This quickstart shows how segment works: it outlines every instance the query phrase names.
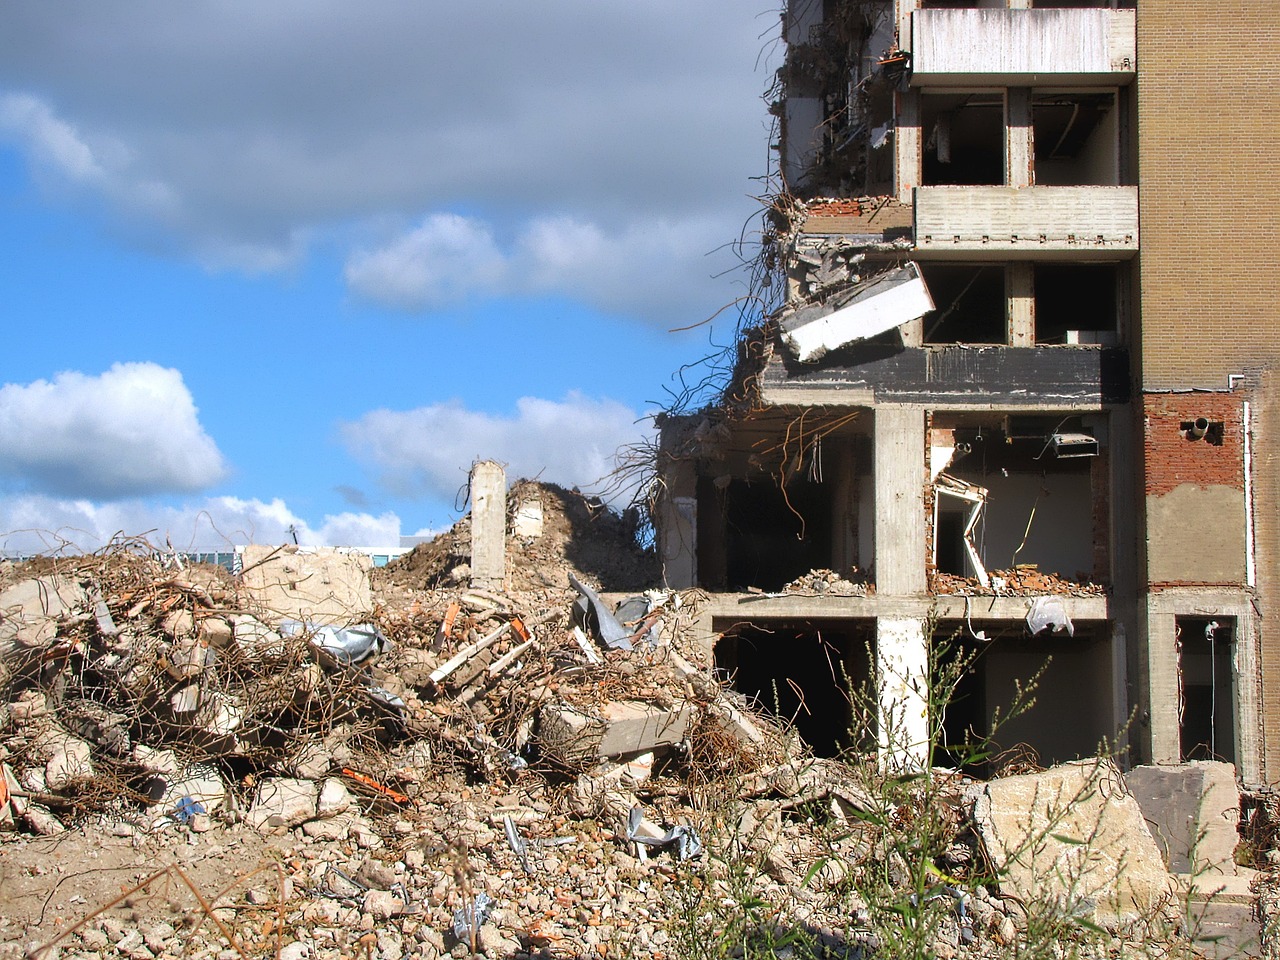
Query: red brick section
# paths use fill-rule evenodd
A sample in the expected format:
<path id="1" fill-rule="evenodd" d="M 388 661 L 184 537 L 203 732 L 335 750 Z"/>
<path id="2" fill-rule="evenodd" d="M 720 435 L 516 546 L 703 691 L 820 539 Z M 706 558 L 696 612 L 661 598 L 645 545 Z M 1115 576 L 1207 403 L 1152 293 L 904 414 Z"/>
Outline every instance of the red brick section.
<path id="1" fill-rule="evenodd" d="M 1227 486 L 1243 490 L 1243 463 L 1242 398 L 1232 393 L 1147 394 L 1143 397 L 1145 422 L 1144 453 L 1146 465 L 1145 494 L 1161 496 L 1184 484 L 1203 486 Z M 1182 430 L 1182 425 L 1202 417 L 1214 424 L 1222 423 L 1222 443 L 1216 444 L 1209 437 L 1189 441 Z"/>

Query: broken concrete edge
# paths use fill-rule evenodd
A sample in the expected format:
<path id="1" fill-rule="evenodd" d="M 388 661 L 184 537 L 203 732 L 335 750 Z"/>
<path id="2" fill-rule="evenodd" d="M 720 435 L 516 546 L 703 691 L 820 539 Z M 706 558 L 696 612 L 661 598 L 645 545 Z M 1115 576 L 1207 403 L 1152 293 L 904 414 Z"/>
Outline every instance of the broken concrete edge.
<path id="1" fill-rule="evenodd" d="M 1157 915 L 1171 904 L 1177 891 L 1135 798 L 1128 790 L 1118 767 L 1107 757 L 1065 763 L 1039 773 L 1011 776 L 973 785 L 969 791 L 971 819 L 1001 889 L 1058 916 L 1084 916 L 1099 923 L 1124 925 Z"/>

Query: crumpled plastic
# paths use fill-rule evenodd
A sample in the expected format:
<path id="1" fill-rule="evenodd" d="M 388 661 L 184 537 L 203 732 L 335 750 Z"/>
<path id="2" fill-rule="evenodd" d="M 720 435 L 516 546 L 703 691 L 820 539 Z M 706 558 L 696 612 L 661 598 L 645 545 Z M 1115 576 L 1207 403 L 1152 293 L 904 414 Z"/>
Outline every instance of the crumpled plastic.
<path id="1" fill-rule="evenodd" d="M 601 640 L 609 647 L 628 651 L 632 650 L 631 638 L 632 632 L 622 624 L 596 593 L 570 573 L 569 578 L 570 583 L 581 595 L 574 605 L 575 612 L 584 627 Z"/>
<path id="2" fill-rule="evenodd" d="M 1069 636 L 1074 636 L 1074 627 L 1067 613 L 1065 604 L 1060 597 L 1048 596 L 1042 596 L 1034 598 L 1025 620 L 1032 635 L 1037 635 L 1051 626 L 1055 634 L 1065 631 Z"/>
<path id="3" fill-rule="evenodd" d="M 454 914 L 452 922 L 452 927 L 455 937 L 460 941 L 468 940 L 473 930 L 478 931 L 487 919 L 493 907 L 492 897 L 482 892 L 477 894 L 473 901 L 467 903 Z"/>
<path id="4" fill-rule="evenodd" d="M 634 807 L 629 813 L 627 839 L 642 845 L 660 848 L 674 845 L 676 858 L 682 861 L 698 857 L 703 851 L 703 845 L 695 830 L 689 825 L 674 825 L 661 837 L 653 837 L 637 835 L 644 818 L 643 811 L 640 807 Z"/>
<path id="5" fill-rule="evenodd" d="M 279 632 L 285 636 L 307 635 L 312 644 L 343 664 L 358 667 L 371 663 L 389 650 L 391 643 L 375 624 L 360 624 L 343 627 L 290 620 L 284 620 L 279 627 Z"/>

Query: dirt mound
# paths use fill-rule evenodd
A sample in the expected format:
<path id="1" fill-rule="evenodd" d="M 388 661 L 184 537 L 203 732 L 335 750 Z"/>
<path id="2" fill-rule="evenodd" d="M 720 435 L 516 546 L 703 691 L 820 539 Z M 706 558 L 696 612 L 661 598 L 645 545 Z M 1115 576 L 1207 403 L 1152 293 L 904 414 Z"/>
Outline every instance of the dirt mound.
<path id="1" fill-rule="evenodd" d="M 515 482 L 508 495 L 508 592 L 537 593 L 568 588 L 569 573 L 606 591 L 637 591 L 657 586 L 662 578 L 655 551 L 638 545 L 634 520 L 610 510 L 599 500 L 551 483 L 525 480 Z M 417 590 L 433 590 L 464 582 L 469 575 L 470 514 L 428 544 L 424 544 L 375 573 L 375 585 L 386 584 Z M 522 511 L 526 517 L 540 516 L 541 531 L 535 535 L 523 533 L 516 519 Z"/>

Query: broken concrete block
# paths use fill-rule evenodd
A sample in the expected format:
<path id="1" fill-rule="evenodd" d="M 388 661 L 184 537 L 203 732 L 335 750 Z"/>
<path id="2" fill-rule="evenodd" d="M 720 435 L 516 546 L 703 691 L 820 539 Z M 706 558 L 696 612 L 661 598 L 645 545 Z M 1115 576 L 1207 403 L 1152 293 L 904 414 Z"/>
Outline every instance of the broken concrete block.
<path id="1" fill-rule="evenodd" d="M 1170 897 L 1173 886 L 1135 797 L 1127 791 L 1118 769 L 1107 759 L 1067 763 L 1040 773 L 998 779 L 976 786 L 973 815 L 976 831 L 997 874 L 1001 889 L 1032 903 L 1042 904 L 1061 914 L 1088 916 L 1103 922 L 1126 922 L 1154 914 Z"/>
<path id="2" fill-rule="evenodd" d="M 243 584 L 272 622 L 283 619 L 316 623 L 345 624 L 369 621 L 373 607 L 370 573 L 373 563 L 367 555 L 330 548 L 319 548 L 304 551 L 294 547 L 273 548 L 251 545 L 245 549 Z"/>
<path id="3" fill-rule="evenodd" d="M 168 614 L 163 621 L 162 628 L 164 632 L 174 639 L 182 639 L 192 636 L 195 631 L 195 621 L 191 611 L 183 609 L 175 609 Z"/>
<path id="4" fill-rule="evenodd" d="M 142 744 L 135 744 L 131 753 L 131 759 L 146 772 L 171 777 L 177 775 L 181 768 L 177 755 L 172 750 L 152 748 Z"/>
<path id="5" fill-rule="evenodd" d="M 325 819 L 340 815 L 350 809 L 355 799 L 342 781 L 335 778 L 328 778 L 323 781 L 319 791 L 316 809 L 316 817 Z"/>
<path id="6" fill-rule="evenodd" d="M 1198 761 L 1174 766 L 1138 766 L 1125 774 L 1125 780 L 1138 803 L 1169 870 L 1174 873 L 1230 876 L 1235 874 L 1234 852 L 1239 839 L 1240 797 L 1233 764 L 1213 761 Z"/>
<path id="7" fill-rule="evenodd" d="M 243 651 L 251 655 L 270 656 L 282 654 L 284 650 L 284 643 L 279 633 L 267 626 L 255 617 L 243 613 L 232 618 L 234 642 Z"/>
<path id="8" fill-rule="evenodd" d="M 77 582 L 62 577 L 51 576 L 23 580 L 0 593 L 0 657 L 17 645 L 35 648 L 46 646 L 56 635 L 58 618 L 89 605 L 87 595 Z"/>
<path id="9" fill-rule="evenodd" d="M 830 351 L 855 341 L 875 336 L 923 316 L 935 307 L 916 264 L 909 262 L 901 267 L 887 270 L 854 287 L 852 291 L 822 303 L 802 305 L 791 310 L 781 323 L 782 339 L 801 362 L 817 360 Z"/>
<path id="10" fill-rule="evenodd" d="M 199 640 L 214 649 L 225 649 L 233 642 L 234 636 L 232 625 L 226 620 L 220 617 L 205 617 L 198 621 L 196 629 L 196 635 Z"/>
<path id="11" fill-rule="evenodd" d="M 86 741 L 55 725 L 41 732 L 32 743 L 33 754 L 44 761 L 43 783 L 47 791 L 59 791 L 93 780 L 92 746 Z"/>
<path id="12" fill-rule="evenodd" d="M 262 782 L 257 797 L 246 818 L 249 825 L 264 833 L 281 834 L 291 828 L 316 818 L 319 789 L 319 785 L 312 781 L 284 778 L 274 778 Z"/>
<path id="13" fill-rule="evenodd" d="M 539 715 L 538 737 L 544 751 L 561 760 L 569 762 L 641 753 L 683 742 L 696 717 L 696 707 L 685 701 L 669 709 L 641 701 L 621 701 L 604 704 L 592 716 L 566 704 L 544 704 Z"/>
<path id="14" fill-rule="evenodd" d="M 157 800 L 150 809 L 152 813 L 167 817 L 182 809 L 194 815 L 201 813 L 213 814 L 225 803 L 227 788 L 216 768 L 208 764 L 190 764 L 177 775 L 159 774 L 148 785 L 148 793 Z"/>

